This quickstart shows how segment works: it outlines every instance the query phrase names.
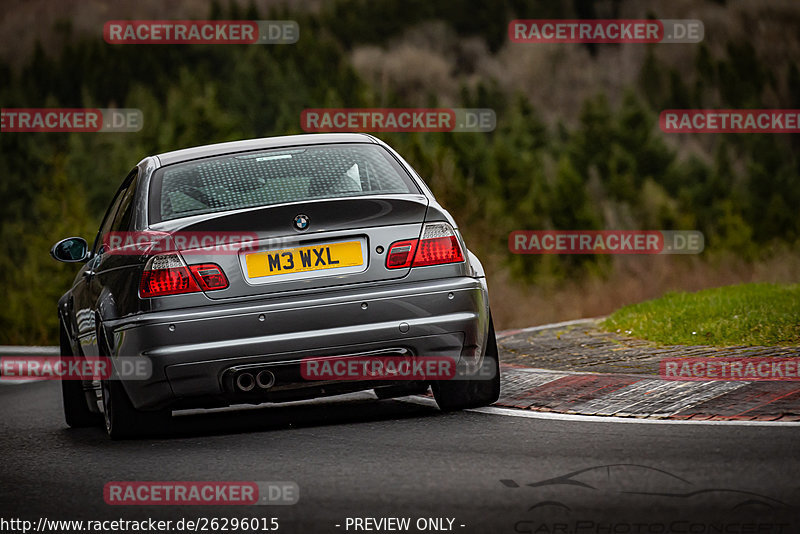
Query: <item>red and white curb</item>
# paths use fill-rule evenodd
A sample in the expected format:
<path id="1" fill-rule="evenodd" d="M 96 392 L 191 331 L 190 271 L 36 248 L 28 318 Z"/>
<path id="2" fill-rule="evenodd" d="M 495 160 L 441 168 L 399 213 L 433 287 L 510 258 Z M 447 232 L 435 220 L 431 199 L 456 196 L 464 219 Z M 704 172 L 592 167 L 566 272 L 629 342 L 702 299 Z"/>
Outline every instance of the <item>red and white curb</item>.
<path id="1" fill-rule="evenodd" d="M 510 365 L 501 365 L 501 397 L 494 406 L 539 413 L 564 414 L 574 416 L 610 417 L 640 420 L 773 422 L 788 423 L 800 422 L 800 381 L 672 381 L 649 375 L 555 371 Z M 585 323 L 586 318 L 516 330 L 498 332 L 498 340 L 520 333 L 539 331 Z"/>
<path id="2" fill-rule="evenodd" d="M 501 370 L 501 395 L 496 405 L 512 408 L 579 415 L 692 420 L 800 421 L 800 382 L 694 381 L 671 381 L 640 375 L 571 373 L 503 366 Z"/>

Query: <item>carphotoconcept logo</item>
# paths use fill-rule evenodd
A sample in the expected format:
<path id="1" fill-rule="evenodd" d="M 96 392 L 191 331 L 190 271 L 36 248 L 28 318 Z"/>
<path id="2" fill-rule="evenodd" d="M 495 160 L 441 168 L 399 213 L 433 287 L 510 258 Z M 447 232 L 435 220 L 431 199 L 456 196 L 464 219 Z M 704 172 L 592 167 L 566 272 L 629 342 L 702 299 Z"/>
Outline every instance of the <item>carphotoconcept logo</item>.
<path id="1" fill-rule="evenodd" d="M 634 230 L 546 230 L 534 231 L 519 230 L 509 233 L 508 246 L 511 253 L 518 254 L 698 254 L 704 250 L 704 235 L 698 231 L 656 231 Z"/>
<path id="2" fill-rule="evenodd" d="M 521 491 L 514 499 L 527 498 L 525 513 L 513 525 L 513 532 L 529 534 L 542 533 L 600 534 L 668 534 L 672 533 L 695 534 L 760 532 L 759 533 L 787 533 L 786 523 L 777 522 L 778 513 L 794 512 L 793 507 L 771 496 L 747 489 L 730 488 L 718 485 L 703 486 L 701 481 L 692 481 L 663 469 L 639 464 L 618 463 L 584 467 L 549 478 L 520 483 L 512 479 L 502 479 L 498 481 L 508 490 Z M 603 510 L 591 505 L 598 502 L 616 503 L 612 510 Z M 701 517 L 695 517 L 694 511 L 702 511 Z M 755 523 L 753 517 L 766 518 Z"/>
<path id="3" fill-rule="evenodd" d="M 302 111 L 300 119 L 301 127 L 305 132 L 492 132 L 496 125 L 496 116 L 494 110 L 485 108 L 313 108 Z"/>
<path id="4" fill-rule="evenodd" d="M 293 44 L 299 40 L 299 27 L 298 22 L 289 20 L 259 20 L 255 21 L 241 20 L 112 20 L 106 22 L 103 30 L 104 40 L 110 44 Z"/>
<path id="5" fill-rule="evenodd" d="M 704 36 L 704 25 L 702 21 L 694 19 L 671 19 L 649 20 L 627 19 L 519 19 L 509 22 L 508 33 L 510 41 L 516 43 L 697 43 L 702 41 Z"/>
<path id="6" fill-rule="evenodd" d="M 107 108 L 102 109 L 94 108 L 1 108 L 0 113 L 0 132 L 92 132 L 99 133 L 122 132 L 136 132 L 142 129 L 143 123 L 143 115 L 141 110 L 132 108 L 121 108 L 117 109 Z"/>
<path id="7" fill-rule="evenodd" d="M 740 110 L 730 109 L 719 110 L 703 109 L 696 109 L 682 110 L 672 109 L 661 111 L 659 118 L 659 124 L 662 131 L 666 133 L 800 133 L 800 110 L 794 109 L 781 110 L 757 109 L 744 109 Z"/>

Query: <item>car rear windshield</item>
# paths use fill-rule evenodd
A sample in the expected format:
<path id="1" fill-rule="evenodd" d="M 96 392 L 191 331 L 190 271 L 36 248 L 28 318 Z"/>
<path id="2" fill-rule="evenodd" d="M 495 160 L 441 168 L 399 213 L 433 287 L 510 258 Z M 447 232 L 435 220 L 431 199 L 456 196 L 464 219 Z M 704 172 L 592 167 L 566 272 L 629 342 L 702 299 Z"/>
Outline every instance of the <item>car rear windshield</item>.
<path id="1" fill-rule="evenodd" d="M 381 146 L 361 144 L 340 144 L 272 150 L 234 154 L 168 166 L 156 172 L 150 190 L 151 222 L 165 221 L 201 214 L 308 200 L 382 194 L 419 194 L 419 190 L 399 163 Z"/>

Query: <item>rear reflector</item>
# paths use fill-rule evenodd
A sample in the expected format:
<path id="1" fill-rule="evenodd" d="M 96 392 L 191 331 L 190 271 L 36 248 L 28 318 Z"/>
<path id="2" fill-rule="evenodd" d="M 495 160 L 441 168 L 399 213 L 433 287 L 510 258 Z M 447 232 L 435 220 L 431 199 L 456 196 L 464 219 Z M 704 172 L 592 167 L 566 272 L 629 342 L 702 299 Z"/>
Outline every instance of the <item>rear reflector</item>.
<path id="1" fill-rule="evenodd" d="M 189 268 L 194 275 L 202 290 L 207 291 L 224 289 L 228 287 L 228 281 L 222 269 L 217 264 L 202 264 L 200 265 L 190 265 Z"/>
<path id="2" fill-rule="evenodd" d="M 228 282 L 221 268 L 214 264 L 191 265 L 187 267 L 178 254 L 165 254 L 151 257 L 145 266 L 140 283 L 139 293 L 142 298 L 162 296 L 223 289 L 228 286 Z"/>
<path id="3" fill-rule="evenodd" d="M 448 223 L 431 223 L 425 225 L 422 234 L 421 239 L 400 241 L 394 243 L 390 246 L 387 254 L 386 267 L 391 269 L 437 265 L 460 262 L 464 261 L 464 256 L 454 230 Z"/>
<path id="4" fill-rule="evenodd" d="M 386 267 L 390 269 L 405 268 L 410 267 L 418 241 L 415 239 L 413 240 L 399 241 L 394 243 L 390 246 L 387 254 Z"/>

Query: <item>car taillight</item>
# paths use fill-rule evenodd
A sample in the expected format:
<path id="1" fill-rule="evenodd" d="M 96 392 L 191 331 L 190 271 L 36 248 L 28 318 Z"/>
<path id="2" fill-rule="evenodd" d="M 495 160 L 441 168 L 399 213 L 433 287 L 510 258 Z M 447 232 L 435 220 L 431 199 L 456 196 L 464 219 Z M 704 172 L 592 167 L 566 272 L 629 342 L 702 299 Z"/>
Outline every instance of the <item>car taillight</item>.
<path id="1" fill-rule="evenodd" d="M 464 261 L 464 256 L 454 229 L 447 223 L 431 223 L 424 226 L 421 238 L 417 240 L 408 240 L 395 242 L 390 246 L 387 254 L 386 267 L 390 269 L 427 266 L 460 262 Z"/>
<path id="2" fill-rule="evenodd" d="M 435 265 L 460 262 L 464 261 L 464 257 L 460 245 L 453 228 L 448 223 L 433 223 L 425 225 L 417 248 L 412 267 Z"/>
<path id="3" fill-rule="evenodd" d="M 228 287 L 228 282 L 221 268 L 214 264 L 207 264 L 187 266 L 182 260 L 178 254 L 162 254 L 150 258 L 145 266 L 140 283 L 139 294 L 144 298 L 222 289 Z"/>

